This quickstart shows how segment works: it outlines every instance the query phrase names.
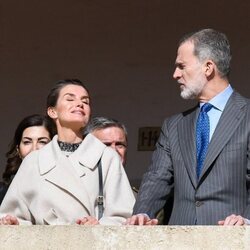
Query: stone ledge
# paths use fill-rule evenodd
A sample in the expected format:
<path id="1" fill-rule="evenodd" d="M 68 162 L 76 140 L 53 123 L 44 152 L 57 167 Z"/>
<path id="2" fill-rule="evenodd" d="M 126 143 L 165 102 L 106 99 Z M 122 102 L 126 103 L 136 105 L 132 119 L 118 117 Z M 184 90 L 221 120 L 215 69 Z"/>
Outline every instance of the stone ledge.
<path id="1" fill-rule="evenodd" d="M 146 227 L 138 226 L 73 226 L 0 226 L 0 249 L 21 249 L 37 249 L 35 250 L 45 249 L 120 249 L 124 250 L 129 249 L 134 249 L 138 250 L 143 249 L 179 249 L 235 249 L 239 250 L 244 249 L 250 249 L 250 227 L 236 227 L 204 226 L 150 226 Z"/>

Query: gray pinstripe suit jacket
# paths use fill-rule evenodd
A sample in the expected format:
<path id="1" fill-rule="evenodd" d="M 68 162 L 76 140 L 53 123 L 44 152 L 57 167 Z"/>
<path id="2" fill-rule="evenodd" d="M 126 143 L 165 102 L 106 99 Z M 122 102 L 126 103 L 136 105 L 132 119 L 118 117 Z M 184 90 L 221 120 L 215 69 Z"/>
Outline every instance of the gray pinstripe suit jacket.
<path id="1" fill-rule="evenodd" d="M 134 214 L 141 213 L 145 213 L 152 217 L 163 207 L 170 194 L 174 187 L 174 205 L 169 224 L 176 225 L 215 225 L 217 222 L 234 213 L 250 219 L 250 104 L 250 100 L 243 97 L 236 92 L 233 92 L 225 107 L 211 140 L 200 178 L 196 178 L 196 157 L 195 130 L 196 122 L 199 110 L 197 107 L 177 115 L 165 120 L 162 129 L 148 172 L 144 174 L 140 189 L 134 209 Z"/>

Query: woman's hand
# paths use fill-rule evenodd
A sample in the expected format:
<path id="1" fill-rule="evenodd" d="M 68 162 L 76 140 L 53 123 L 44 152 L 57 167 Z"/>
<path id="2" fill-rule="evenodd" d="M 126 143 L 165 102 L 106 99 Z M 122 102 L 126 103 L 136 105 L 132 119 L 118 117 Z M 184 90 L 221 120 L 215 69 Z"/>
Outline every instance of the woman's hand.
<path id="1" fill-rule="evenodd" d="M 91 216 L 88 216 L 81 219 L 78 219 L 76 222 L 76 224 L 81 225 L 98 225 L 99 223 L 99 221 L 95 218 Z"/>
<path id="2" fill-rule="evenodd" d="M 19 223 L 16 217 L 9 215 L 7 215 L 1 218 L 0 219 L 0 225 L 19 225 Z"/>

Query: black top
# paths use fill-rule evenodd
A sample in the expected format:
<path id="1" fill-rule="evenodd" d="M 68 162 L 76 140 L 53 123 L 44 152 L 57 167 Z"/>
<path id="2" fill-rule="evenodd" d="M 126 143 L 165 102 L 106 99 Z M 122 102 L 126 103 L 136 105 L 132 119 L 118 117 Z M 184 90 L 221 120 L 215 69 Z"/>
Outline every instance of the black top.
<path id="1" fill-rule="evenodd" d="M 73 152 L 79 147 L 82 142 L 76 143 L 70 143 L 59 141 L 58 142 L 59 146 L 62 151 Z"/>
<path id="2" fill-rule="evenodd" d="M 1 182 L 0 183 L 0 206 L 8 189 L 9 185 L 5 184 L 7 183 Z"/>

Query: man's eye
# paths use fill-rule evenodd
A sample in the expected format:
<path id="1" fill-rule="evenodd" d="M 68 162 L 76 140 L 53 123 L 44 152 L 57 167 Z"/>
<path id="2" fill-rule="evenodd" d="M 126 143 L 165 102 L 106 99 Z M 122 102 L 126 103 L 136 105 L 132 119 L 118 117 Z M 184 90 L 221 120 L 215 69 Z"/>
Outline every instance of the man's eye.
<path id="1" fill-rule="evenodd" d="M 122 148 L 126 148 L 126 145 L 122 144 L 116 144 L 116 147 L 121 149 Z"/>

